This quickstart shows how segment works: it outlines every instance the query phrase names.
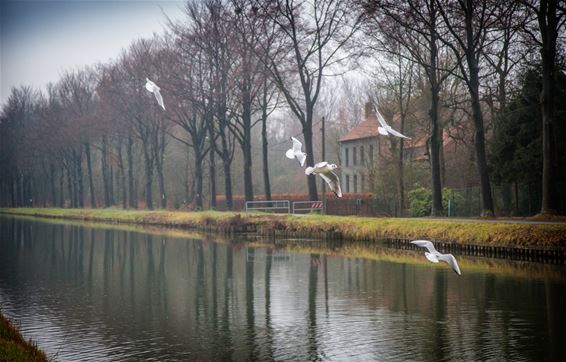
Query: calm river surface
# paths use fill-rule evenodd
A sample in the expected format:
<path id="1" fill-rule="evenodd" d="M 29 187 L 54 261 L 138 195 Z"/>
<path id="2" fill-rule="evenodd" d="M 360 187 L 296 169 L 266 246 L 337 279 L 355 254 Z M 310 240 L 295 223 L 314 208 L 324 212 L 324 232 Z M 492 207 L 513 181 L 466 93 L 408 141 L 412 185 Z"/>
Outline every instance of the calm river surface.
<path id="1" fill-rule="evenodd" d="M 564 266 L 545 266 L 521 263 L 499 267 L 496 261 L 484 259 L 479 267 L 462 257 L 461 265 L 463 274 L 460 278 L 446 266 L 420 263 L 422 252 L 408 251 L 409 257 L 401 260 L 392 257 L 375 260 L 294 252 L 288 249 L 249 248 L 245 243 L 220 243 L 215 240 L 176 236 L 167 231 L 146 232 L 90 226 L 72 225 L 35 220 L 0 217 L 0 304 L 4 314 L 17 320 L 26 338 L 33 338 L 54 360 L 367 360 L 390 361 L 421 360 L 566 360 L 566 271 Z"/>

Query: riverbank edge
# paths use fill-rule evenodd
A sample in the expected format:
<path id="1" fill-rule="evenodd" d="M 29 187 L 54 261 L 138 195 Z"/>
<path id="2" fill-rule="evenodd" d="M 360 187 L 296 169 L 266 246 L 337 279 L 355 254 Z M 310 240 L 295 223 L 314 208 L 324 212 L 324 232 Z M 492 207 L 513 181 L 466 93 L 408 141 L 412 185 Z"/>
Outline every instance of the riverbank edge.
<path id="1" fill-rule="evenodd" d="M 172 227 L 209 232 L 218 232 L 234 234 L 246 233 L 266 237 L 301 238 L 309 239 L 367 241 L 427 239 L 457 247 L 466 245 L 476 248 L 503 248 L 544 250 L 554 252 L 566 252 L 566 224 L 521 224 L 489 222 L 472 222 L 437 219 L 376 218 L 368 217 L 320 215 L 309 215 L 297 216 L 282 214 L 227 212 L 212 211 L 194 212 L 159 210 L 87 209 L 33 208 L 0 208 L 0 214 L 31 216 L 76 220 Z"/>
<path id="2" fill-rule="evenodd" d="M 19 330 L 8 318 L 4 316 L 0 309 L 0 360 L 5 361 L 48 361 L 46 354 L 31 340 L 26 341 Z"/>

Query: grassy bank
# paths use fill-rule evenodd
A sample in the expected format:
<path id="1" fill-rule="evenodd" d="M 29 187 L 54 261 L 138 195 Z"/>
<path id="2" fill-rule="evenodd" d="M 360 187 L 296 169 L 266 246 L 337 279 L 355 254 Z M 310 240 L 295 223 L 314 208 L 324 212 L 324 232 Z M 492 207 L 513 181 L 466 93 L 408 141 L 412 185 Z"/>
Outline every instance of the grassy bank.
<path id="1" fill-rule="evenodd" d="M 0 361 L 47 361 L 47 357 L 43 351 L 39 350 L 33 342 L 24 340 L 21 334 L 15 326 L 0 313 Z"/>
<path id="2" fill-rule="evenodd" d="M 148 225 L 170 226 L 201 230 L 214 230 L 236 232 L 255 232 L 261 235 L 292 237 L 332 238 L 354 240 L 376 240 L 389 238 L 398 239 L 426 239 L 464 244 L 473 244 L 485 246 L 522 247 L 539 248 L 566 248 L 566 225 L 554 224 L 522 224 L 483 222 L 472 222 L 436 219 L 432 220 L 393 218 L 382 218 L 310 215 L 300 216 L 263 214 L 257 213 L 217 212 L 213 211 L 199 212 L 122 210 L 118 209 L 66 209 L 44 208 L 16 208 L 14 209 L 0 209 L 0 213 L 91 221 Z"/>

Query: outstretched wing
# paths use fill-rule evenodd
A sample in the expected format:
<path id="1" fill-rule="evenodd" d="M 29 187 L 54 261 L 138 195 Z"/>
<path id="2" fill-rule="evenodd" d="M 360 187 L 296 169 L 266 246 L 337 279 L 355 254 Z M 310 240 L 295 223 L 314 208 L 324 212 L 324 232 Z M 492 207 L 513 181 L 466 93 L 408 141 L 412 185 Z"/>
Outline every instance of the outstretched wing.
<path id="1" fill-rule="evenodd" d="M 342 197 L 342 194 L 340 186 L 340 182 L 338 177 L 334 172 L 330 171 L 323 173 L 319 173 L 319 174 L 325 181 L 329 186 L 331 190 L 335 193 L 337 197 Z"/>
<path id="2" fill-rule="evenodd" d="M 320 168 L 324 167 L 329 163 L 325 161 L 322 161 L 317 163 L 314 166 L 314 168 Z"/>
<path id="3" fill-rule="evenodd" d="M 438 253 L 434 246 L 432 242 L 427 240 L 414 240 L 416 241 L 411 241 L 411 243 L 417 246 L 425 248 L 431 253 L 436 254 L 434 253 Z"/>
<path id="4" fill-rule="evenodd" d="M 291 137 L 291 139 L 293 143 L 293 148 L 292 146 L 293 151 L 297 152 L 301 152 L 302 147 L 302 143 L 295 138 L 293 137 Z"/>
<path id="5" fill-rule="evenodd" d="M 391 134 L 393 135 L 401 138 L 410 139 L 410 137 L 408 137 L 395 130 L 390 127 L 389 127 L 387 131 Z"/>
<path id="6" fill-rule="evenodd" d="M 157 101 L 160 106 L 165 110 L 165 105 L 164 107 L 163 99 L 158 88 L 157 87 L 154 91 L 154 94 Z"/>
<path id="7" fill-rule="evenodd" d="M 445 262 L 449 264 L 454 271 L 459 275 L 461 275 L 461 271 L 457 262 L 455 258 L 452 254 L 440 254 L 439 256 L 438 254 L 438 259 Z"/>
<path id="8" fill-rule="evenodd" d="M 380 123 L 383 128 L 387 128 L 388 124 L 387 123 L 380 113 L 376 110 L 378 122 Z"/>

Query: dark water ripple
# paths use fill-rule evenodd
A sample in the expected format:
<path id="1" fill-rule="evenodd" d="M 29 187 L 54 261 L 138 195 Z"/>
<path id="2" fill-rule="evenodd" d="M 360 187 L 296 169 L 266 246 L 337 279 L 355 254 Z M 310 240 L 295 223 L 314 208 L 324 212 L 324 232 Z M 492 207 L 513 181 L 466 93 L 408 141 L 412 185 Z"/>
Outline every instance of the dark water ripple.
<path id="1" fill-rule="evenodd" d="M 26 338 L 33 338 L 54 360 L 71 361 L 145 360 L 150 361 L 177 360 L 278 360 L 395 361 L 418 360 L 444 361 L 461 360 L 525 361 L 536 360 L 564 360 L 566 285 L 563 279 L 543 275 L 539 267 L 536 278 L 499 274 L 497 270 L 465 272 L 461 278 L 442 266 L 346 258 L 248 248 L 205 241 L 126 231 L 53 224 L 9 218 L 0 218 L 0 303 L 3 313 L 18 321 Z M 564 270 L 556 267 L 555 273 L 563 276 Z"/>

